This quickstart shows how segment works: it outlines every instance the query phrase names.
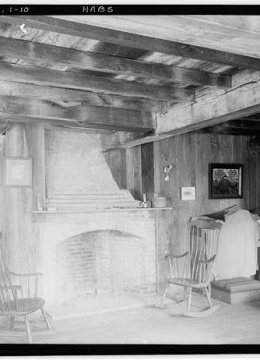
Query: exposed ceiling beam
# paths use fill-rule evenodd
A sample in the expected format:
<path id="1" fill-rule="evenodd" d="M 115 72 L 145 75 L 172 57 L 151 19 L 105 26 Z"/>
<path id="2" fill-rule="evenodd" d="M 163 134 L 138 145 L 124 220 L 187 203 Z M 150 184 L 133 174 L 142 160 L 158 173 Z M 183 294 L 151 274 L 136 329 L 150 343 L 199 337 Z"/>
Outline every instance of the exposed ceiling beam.
<path id="1" fill-rule="evenodd" d="M 0 22 L 2 22 L 20 25 L 24 24 L 29 27 L 69 35 L 98 40 L 102 42 L 106 42 L 140 49 L 144 49 L 148 51 L 159 52 L 179 56 L 228 65 L 235 67 L 250 68 L 260 70 L 260 60 L 256 58 L 198 46 L 192 45 L 187 42 L 179 42 L 156 38 L 102 27 L 75 22 L 48 16 L 21 16 L 17 17 L 13 16 L 0 16 Z"/>
<path id="2" fill-rule="evenodd" d="M 48 101 L 41 101 L 36 99 L 0 96 L 0 117 L 5 121 L 12 119 L 18 119 L 30 121 L 30 119 L 37 119 L 40 121 L 49 120 L 53 120 L 56 124 L 58 120 L 64 123 L 81 125 L 81 127 L 102 129 L 121 130 L 136 132 L 145 132 L 153 130 L 156 127 L 155 118 L 151 113 L 123 109 L 96 107 L 84 105 L 75 106 L 70 108 L 64 108 L 58 105 L 53 104 Z"/>
<path id="3" fill-rule="evenodd" d="M 213 126 L 231 120 L 243 118 L 260 112 L 260 72 L 247 72 L 239 73 L 233 77 L 233 88 L 227 92 L 221 90 L 209 92 L 203 96 L 197 98 L 195 104 L 181 104 L 174 106 L 164 115 L 158 113 L 157 120 L 157 125 L 156 134 L 131 141 L 119 145 L 118 148 L 126 148 L 136 146 L 141 144 L 155 141 L 188 132 L 199 130 L 206 127 Z"/>
<path id="4" fill-rule="evenodd" d="M 46 86 L 11 82 L 5 81 L 0 81 L 0 96 L 7 96 L 28 97 L 49 100 L 54 102 L 58 101 L 65 106 L 69 105 L 74 102 L 94 106 L 122 108 L 133 110 L 159 112 L 164 111 L 165 113 L 167 103 L 163 101 L 155 101 L 147 99 L 142 99 L 125 97 L 114 94 L 104 94 L 91 92 L 87 91 L 75 90 L 50 86 Z"/>
<path id="5" fill-rule="evenodd" d="M 260 72 L 244 71 L 233 76 L 233 86 L 229 91 L 223 90 L 210 91 L 203 93 L 203 96 L 199 96 L 199 91 L 196 95 L 196 103 L 185 106 L 181 104 L 172 107 L 167 114 L 158 116 L 158 122 L 157 133 L 175 131 L 175 130 L 186 127 L 191 130 L 196 130 L 207 126 L 211 126 L 231 120 L 233 120 L 252 115 L 256 113 L 260 112 Z"/>
<path id="6" fill-rule="evenodd" d="M 194 91 L 186 89 L 175 88 L 171 86 L 165 86 L 147 85 L 135 82 L 115 79 L 109 79 L 98 76 L 87 75 L 71 72 L 67 72 L 35 67 L 12 65 L 5 63 L 0 63 L 0 80 L 20 83 L 24 83 L 60 87 L 88 91 L 112 93 L 124 96 L 130 96 L 154 99 L 163 101 L 176 99 L 176 100 L 181 101 L 194 100 Z"/>
<path id="7" fill-rule="evenodd" d="M 112 132 L 111 127 L 104 125 L 98 129 L 91 124 L 84 125 L 81 125 L 72 120 L 57 120 L 45 118 L 36 117 L 32 117 L 28 118 L 28 116 L 10 116 L 7 118 L 1 116 L 1 113 L 0 115 L 0 124 L 2 120 L 2 122 L 10 127 L 14 124 L 22 124 L 20 123 L 29 124 L 43 122 L 47 129 L 47 127 L 65 128 L 74 129 L 79 129 L 80 131 L 84 130 L 85 131 L 95 131 L 95 133 L 104 132 L 108 132 L 108 133 Z"/>
<path id="8" fill-rule="evenodd" d="M 113 56 L 88 52 L 40 43 L 35 43 L 30 41 L 0 37 L 0 56 L 11 58 L 26 59 L 36 61 L 45 61 L 49 63 L 55 63 L 61 65 L 67 65 L 76 67 L 81 69 L 98 71 L 115 74 L 120 74 L 145 78 L 154 78 L 168 82 L 181 83 L 192 85 L 231 87 L 231 77 L 226 75 L 216 74 L 208 72 L 190 69 L 181 68 L 162 64 L 131 60 Z"/>

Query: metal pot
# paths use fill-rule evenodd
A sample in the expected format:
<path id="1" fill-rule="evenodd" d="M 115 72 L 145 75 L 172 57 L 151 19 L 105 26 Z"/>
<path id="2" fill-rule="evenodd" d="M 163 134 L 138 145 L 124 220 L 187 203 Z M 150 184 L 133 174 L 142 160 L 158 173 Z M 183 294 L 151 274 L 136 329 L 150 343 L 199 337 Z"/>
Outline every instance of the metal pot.
<path id="1" fill-rule="evenodd" d="M 157 196 L 159 197 L 154 197 L 152 200 L 152 207 L 157 208 L 161 208 L 170 206 L 169 205 L 169 199 L 165 198 L 167 197 Z"/>

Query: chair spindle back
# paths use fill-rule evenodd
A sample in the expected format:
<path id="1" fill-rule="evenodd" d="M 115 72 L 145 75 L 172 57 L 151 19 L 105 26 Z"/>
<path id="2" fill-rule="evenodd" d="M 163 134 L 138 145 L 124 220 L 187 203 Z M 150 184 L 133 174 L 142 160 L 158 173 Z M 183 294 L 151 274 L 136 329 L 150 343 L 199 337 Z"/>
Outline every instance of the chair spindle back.
<path id="1" fill-rule="evenodd" d="M 4 312 L 13 311 L 13 310 L 18 311 L 17 294 L 15 287 L 13 285 L 6 260 L 3 245 L 3 237 L 1 231 L 0 234 L 0 311 Z"/>
<path id="2" fill-rule="evenodd" d="M 212 266 L 214 262 L 216 256 L 218 245 L 218 239 L 220 228 L 218 227 L 207 227 L 202 223 L 198 223 L 192 224 L 192 221 L 189 225 L 190 251 L 190 275 L 191 279 L 195 280 L 199 283 L 205 283 L 209 281 L 210 274 Z"/>

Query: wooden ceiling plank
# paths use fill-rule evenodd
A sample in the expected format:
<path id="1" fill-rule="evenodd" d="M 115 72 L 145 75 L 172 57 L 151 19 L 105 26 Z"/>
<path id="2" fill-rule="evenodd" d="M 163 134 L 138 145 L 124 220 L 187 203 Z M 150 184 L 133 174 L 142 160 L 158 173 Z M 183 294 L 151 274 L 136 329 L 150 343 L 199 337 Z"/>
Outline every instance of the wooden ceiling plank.
<path id="1" fill-rule="evenodd" d="M 115 94 L 104 94 L 85 91 L 75 90 L 57 87 L 47 86 L 43 86 L 31 84 L 18 83 L 5 81 L 0 81 L 0 96 L 8 96 L 27 97 L 64 102 L 64 106 L 72 102 L 78 102 L 87 105 L 107 107 L 122 108 L 130 110 L 150 111 L 155 112 L 161 112 L 165 102 L 146 99 L 140 99 L 120 96 Z"/>
<path id="2" fill-rule="evenodd" d="M 107 108 L 82 105 L 69 108 L 64 108 L 58 105 L 53 104 L 48 101 L 42 101 L 35 99 L 20 98 L 11 96 L 0 96 L 0 112 L 1 118 L 8 119 L 14 117 L 17 119 L 22 118 L 37 118 L 40 120 L 48 120 L 68 122 L 72 122 L 81 126 L 101 128 L 108 128 L 112 130 L 138 131 L 142 132 L 154 130 L 156 126 L 155 118 L 151 113 L 114 108 Z"/>
<path id="3" fill-rule="evenodd" d="M 212 128 L 208 128 L 199 130 L 198 132 L 202 133 L 211 134 L 222 134 L 235 135 L 244 136 L 253 135 L 259 132 L 258 131 L 246 130 L 230 128 L 221 128 L 215 129 L 214 127 Z"/>
<path id="4" fill-rule="evenodd" d="M 147 85 L 135 82 L 115 79 L 109 79 L 101 77 L 81 74 L 77 73 L 59 71 L 27 66 L 12 65 L 5 63 L 0 63 L 0 80 L 5 81 L 41 85 L 59 87 L 64 87 L 70 89 L 74 89 L 86 91 L 102 92 L 110 94 L 112 93 L 124 96 L 134 96 L 165 101 L 174 99 L 181 101 L 194 100 L 194 91 L 192 90 L 176 88 L 169 86 L 163 86 Z"/>
<path id="5" fill-rule="evenodd" d="M 193 85 L 213 86 L 226 87 L 231 87 L 231 77 L 226 75 L 215 74 L 208 72 L 190 69 L 181 68 L 157 63 L 152 63 L 126 59 L 114 56 L 107 56 L 109 55 L 81 51 L 57 46 L 10 38 L 0 37 L 0 56 L 37 61 L 45 61 L 49 63 L 55 63 L 61 65 L 68 65 L 87 70 L 99 71 L 107 73 L 120 74 L 145 78 L 154 78 L 168 82 L 183 83 Z"/>
<path id="6" fill-rule="evenodd" d="M 222 125 L 224 125 L 227 127 L 241 129 L 247 129 L 252 130 L 256 129 L 256 130 L 260 129 L 260 118 L 259 120 L 251 121 L 250 119 L 246 120 L 243 120 L 240 119 L 236 120 L 232 120 Z"/>
<path id="7" fill-rule="evenodd" d="M 244 121 L 239 119 L 235 120 L 233 120 L 213 126 L 204 128 L 200 130 L 199 131 L 203 133 L 225 133 L 246 135 L 253 134 L 260 131 L 260 123 L 248 121 Z"/>
<path id="8" fill-rule="evenodd" d="M 75 22 L 48 16 L 21 16 L 17 17 L 13 16 L 0 16 L 0 22 L 7 22 L 13 24 L 20 25 L 24 24 L 28 27 L 48 31 L 98 40 L 102 42 L 106 42 L 140 49 L 144 49 L 148 51 L 159 52 L 187 58 L 192 58 L 200 60 L 248 69 L 249 68 L 260 70 L 260 60 L 256 58 L 208 48 L 192 45 L 188 43 L 173 41 L 146 36 L 92 25 Z"/>
<path id="9" fill-rule="evenodd" d="M 254 125 L 255 124 L 260 123 L 260 119 L 259 114 L 254 114 L 248 117 L 245 117 L 239 118 L 239 121 L 248 123 L 252 124 L 253 127 Z"/>

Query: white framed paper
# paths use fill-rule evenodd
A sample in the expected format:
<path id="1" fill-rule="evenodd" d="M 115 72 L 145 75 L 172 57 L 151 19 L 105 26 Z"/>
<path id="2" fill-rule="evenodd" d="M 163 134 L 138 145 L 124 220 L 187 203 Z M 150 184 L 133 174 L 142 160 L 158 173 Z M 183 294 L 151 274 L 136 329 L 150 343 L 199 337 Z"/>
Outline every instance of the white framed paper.
<path id="1" fill-rule="evenodd" d="M 32 185 L 32 158 L 7 157 L 5 157 L 4 160 L 4 182 L 5 186 L 10 187 L 31 187 Z"/>
<path id="2" fill-rule="evenodd" d="M 184 201 L 188 201 L 195 200 L 195 187 L 182 187 L 181 190 L 181 200 Z"/>

